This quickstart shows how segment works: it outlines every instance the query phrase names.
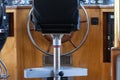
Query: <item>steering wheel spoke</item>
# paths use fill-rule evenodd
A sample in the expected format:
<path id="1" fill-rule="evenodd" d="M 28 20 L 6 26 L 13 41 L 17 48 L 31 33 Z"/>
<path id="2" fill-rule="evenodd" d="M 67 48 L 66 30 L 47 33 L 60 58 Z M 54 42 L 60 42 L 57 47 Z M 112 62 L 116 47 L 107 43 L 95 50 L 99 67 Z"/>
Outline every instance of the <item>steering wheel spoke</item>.
<path id="1" fill-rule="evenodd" d="M 87 21 L 86 20 L 82 20 L 82 21 L 79 22 L 81 23 L 87 23 Z"/>
<path id="2" fill-rule="evenodd" d="M 74 48 L 78 48 L 77 47 L 74 42 L 70 39 L 71 40 L 69 40 L 71 44 L 72 44 Z"/>
<path id="3" fill-rule="evenodd" d="M 49 44 L 48 48 L 46 52 L 49 53 L 51 48 L 52 44 Z"/>
<path id="4" fill-rule="evenodd" d="M 34 31 L 33 27 L 32 29 L 31 27 L 30 31 Z"/>

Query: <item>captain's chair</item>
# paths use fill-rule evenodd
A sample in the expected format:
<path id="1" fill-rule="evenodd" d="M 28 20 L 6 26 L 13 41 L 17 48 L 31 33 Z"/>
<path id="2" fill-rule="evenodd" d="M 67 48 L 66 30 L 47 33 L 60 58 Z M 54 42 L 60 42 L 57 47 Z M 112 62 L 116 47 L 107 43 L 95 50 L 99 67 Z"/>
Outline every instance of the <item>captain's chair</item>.
<path id="1" fill-rule="evenodd" d="M 77 47 L 69 52 L 63 53 L 62 55 L 60 48 L 62 41 L 61 41 L 63 36 L 67 33 L 68 34 L 79 29 L 80 27 L 79 6 L 79 0 L 33 0 L 33 3 L 32 8 L 29 15 L 27 28 L 28 30 L 28 34 L 32 42 L 37 49 L 44 53 L 49 55 L 53 55 L 54 56 L 53 67 L 47 67 L 27 69 L 24 70 L 24 77 L 27 78 L 43 78 L 54 77 L 54 80 L 59 80 L 63 79 L 60 77 L 64 77 L 81 76 L 87 76 L 87 69 L 85 68 L 76 68 L 70 67 L 68 68 L 67 66 L 63 68 L 61 68 L 60 58 L 62 58 L 59 56 L 70 54 L 77 50 L 77 49 L 81 47 L 81 46 L 84 42 L 87 36 L 88 32 L 87 30 L 86 35 L 83 40 L 81 44 Z M 42 50 L 43 49 L 39 47 L 34 40 L 34 39 L 31 34 L 30 29 L 33 26 L 30 26 L 30 21 L 32 20 L 34 27 L 36 31 L 39 31 L 46 35 L 47 34 L 51 34 L 53 46 L 53 54 L 50 54 L 49 52 Z"/>
<path id="2" fill-rule="evenodd" d="M 34 0 L 33 3 L 33 11 L 32 18 L 33 16 L 32 21 L 34 22 L 35 26 L 35 30 L 40 31 L 43 33 L 69 33 L 71 32 L 79 29 L 79 23 L 80 21 L 78 8 L 79 4 L 79 0 Z"/>

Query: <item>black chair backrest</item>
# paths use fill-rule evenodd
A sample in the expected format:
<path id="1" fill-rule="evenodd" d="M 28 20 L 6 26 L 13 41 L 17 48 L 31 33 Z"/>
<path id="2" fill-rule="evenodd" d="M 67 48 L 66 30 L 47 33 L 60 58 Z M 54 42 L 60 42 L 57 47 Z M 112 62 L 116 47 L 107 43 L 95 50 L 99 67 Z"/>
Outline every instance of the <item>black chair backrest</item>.
<path id="1" fill-rule="evenodd" d="M 79 14 L 79 0 L 34 0 L 33 3 L 33 14 L 36 20 L 32 20 L 37 22 L 34 22 L 38 24 L 36 28 L 40 27 L 41 31 L 47 33 L 65 33 L 77 30 L 79 29 L 79 19 L 80 21 Z"/>

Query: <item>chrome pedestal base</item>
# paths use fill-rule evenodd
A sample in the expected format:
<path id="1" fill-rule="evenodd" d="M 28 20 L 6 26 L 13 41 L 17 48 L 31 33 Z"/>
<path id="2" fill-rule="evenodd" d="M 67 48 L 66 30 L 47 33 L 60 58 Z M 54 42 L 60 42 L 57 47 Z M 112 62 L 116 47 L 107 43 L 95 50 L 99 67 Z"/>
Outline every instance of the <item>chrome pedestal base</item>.
<path id="1" fill-rule="evenodd" d="M 27 78 L 41 78 L 54 77 L 53 72 L 53 67 L 44 67 L 40 68 L 33 68 L 25 69 L 24 72 L 24 77 Z M 88 72 L 87 74 L 87 69 L 85 68 L 78 68 L 70 67 L 64 66 L 66 67 L 61 67 L 60 71 L 61 71 L 65 74 L 61 77 L 67 77 L 80 76 L 87 76 Z"/>

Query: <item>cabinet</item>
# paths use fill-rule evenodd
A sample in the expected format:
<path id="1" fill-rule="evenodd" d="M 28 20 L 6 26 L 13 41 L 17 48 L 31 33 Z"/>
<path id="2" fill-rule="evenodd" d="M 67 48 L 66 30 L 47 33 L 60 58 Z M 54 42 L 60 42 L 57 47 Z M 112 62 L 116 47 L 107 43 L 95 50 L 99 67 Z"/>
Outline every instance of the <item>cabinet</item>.
<path id="1" fill-rule="evenodd" d="M 108 26 L 106 22 L 108 21 L 106 21 L 107 19 L 107 14 L 109 13 L 113 13 L 114 11 L 114 9 L 110 7 L 106 8 L 102 8 L 101 11 L 101 24 L 103 33 L 102 31 L 101 35 L 102 33 L 102 46 L 101 44 L 102 48 L 101 46 L 102 50 L 101 48 L 102 53 L 101 54 L 102 68 L 102 73 L 101 77 L 102 75 L 102 80 L 111 80 L 111 62 L 107 61 L 108 60 L 106 55 L 108 54 L 107 51 L 107 44 L 106 46 L 107 42 L 106 44 L 107 40 L 106 42 L 107 38 L 106 40 L 107 33 L 106 35 L 107 28 Z M 111 58 L 110 56 L 109 58 Z M 115 41 L 114 40 L 114 42 L 115 42 Z M 111 52 L 110 53 L 111 55 Z"/>

